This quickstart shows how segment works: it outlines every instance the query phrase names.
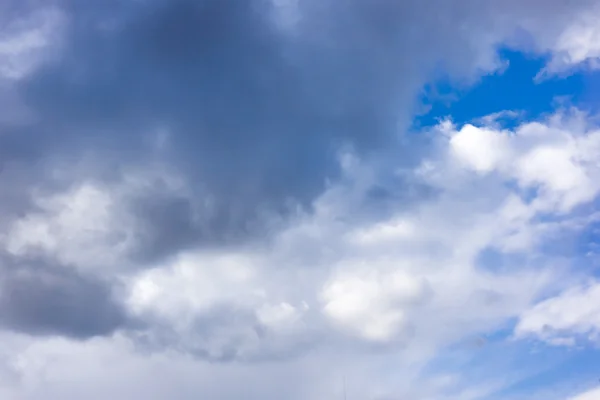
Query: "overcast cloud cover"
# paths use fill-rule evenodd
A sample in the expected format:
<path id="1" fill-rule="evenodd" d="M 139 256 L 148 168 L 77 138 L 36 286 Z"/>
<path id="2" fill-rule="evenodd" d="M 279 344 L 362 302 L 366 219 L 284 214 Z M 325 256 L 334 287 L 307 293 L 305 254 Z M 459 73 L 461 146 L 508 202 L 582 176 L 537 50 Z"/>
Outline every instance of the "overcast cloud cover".
<path id="1" fill-rule="evenodd" d="M 600 354 L 600 211 L 600 96 L 590 88 L 600 88 L 600 0 L 0 0 L 0 398 L 12 400 L 127 399 L 343 399 L 408 400 L 599 400 Z M 514 88 L 500 100 L 509 106 L 478 115 L 482 104 L 499 104 L 500 93 L 485 86 L 491 81 Z M 510 79 L 520 64 L 537 66 L 520 87 Z M 453 116 L 452 104 L 461 104 L 469 115 Z M 512 109 L 524 95 L 531 100 L 526 109 Z M 465 94 L 479 87 L 484 95 L 475 101 Z"/>

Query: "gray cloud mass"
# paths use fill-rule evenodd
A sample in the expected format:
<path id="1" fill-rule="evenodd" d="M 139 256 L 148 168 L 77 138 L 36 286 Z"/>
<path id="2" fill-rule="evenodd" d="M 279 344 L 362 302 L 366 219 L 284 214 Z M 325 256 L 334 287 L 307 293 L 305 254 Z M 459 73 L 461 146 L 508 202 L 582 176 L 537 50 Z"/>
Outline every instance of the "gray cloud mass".
<path id="1" fill-rule="evenodd" d="M 11 330 L 37 335 L 63 335 L 77 339 L 84 339 L 100 335 L 107 335 L 127 323 L 127 313 L 114 297 L 111 287 L 104 283 L 81 276 L 62 266 L 50 265 L 40 260 L 32 260 L 27 262 L 11 260 L 5 256 L 2 261 L 0 272 L 0 325 Z"/>

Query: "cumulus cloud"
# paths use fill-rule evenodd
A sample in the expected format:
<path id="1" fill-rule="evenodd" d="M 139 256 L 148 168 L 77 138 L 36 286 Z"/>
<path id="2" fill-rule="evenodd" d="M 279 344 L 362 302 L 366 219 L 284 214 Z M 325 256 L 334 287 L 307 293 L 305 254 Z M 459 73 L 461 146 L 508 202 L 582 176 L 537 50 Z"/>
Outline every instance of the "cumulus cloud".
<path id="1" fill-rule="evenodd" d="M 521 189 L 536 188 L 539 192 L 536 197 L 536 206 L 541 212 L 545 207 L 551 211 L 569 211 L 578 205 L 593 200 L 599 189 L 596 184 L 598 171 L 597 160 L 600 147 L 600 131 L 593 126 L 586 126 L 585 116 L 574 110 L 574 115 L 566 118 L 564 114 L 556 114 L 546 125 L 535 122 L 522 125 L 513 132 L 480 128 L 469 124 L 454 132 L 447 122 L 443 128 L 451 137 L 451 147 L 457 160 L 478 173 L 485 174 L 496 172 L 503 175 L 504 179 L 515 181 Z"/>

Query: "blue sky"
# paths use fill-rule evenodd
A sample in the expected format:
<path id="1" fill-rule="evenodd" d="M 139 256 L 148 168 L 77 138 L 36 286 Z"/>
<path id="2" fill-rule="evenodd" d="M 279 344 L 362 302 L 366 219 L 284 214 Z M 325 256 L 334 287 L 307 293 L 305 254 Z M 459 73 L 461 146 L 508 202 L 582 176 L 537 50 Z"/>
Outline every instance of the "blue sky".
<path id="1" fill-rule="evenodd" d="M 303 0 L 64 0 L 0 1 L 0 398 L 24 400 L 85 399 L 211 399 L 312 400 L 333 398 L 388 400 L 600 400 L 600 212 L 600 0 L 319 1 Z"/>
<path id="2" fill-rule="evenodd" d="M 592 91 L 590 86 L 596 75 L 592 72 L 578 73 L 560 78 L 556 77 L 538 82 L 535 77 L 547 61 L 547 57 L 515 51 L 506 50 L 498 52 L 506 66 L 500 72 L 483 76 L 473 85 L 465 87 L 458 87 L 451 82 L 434 82 L 432 86 L 438 86 L 440 94 L 447 94 L 454 97 L 454 101 L 433 100 L 431 110 L 425 115 L 416 119 L 422 124 L 433 124 L 436 119 L 450 115 L 456 123 L 462 124 L 487 115 L 508 110 L 523 112 L 525 117 L 529 119 L 536 119 L 542 115 L 555 111 L 558 102 L 561 97 L 568 97 L 569 104 L 587 109 L 593 106 L 594 100 L 591 96 Z"/>

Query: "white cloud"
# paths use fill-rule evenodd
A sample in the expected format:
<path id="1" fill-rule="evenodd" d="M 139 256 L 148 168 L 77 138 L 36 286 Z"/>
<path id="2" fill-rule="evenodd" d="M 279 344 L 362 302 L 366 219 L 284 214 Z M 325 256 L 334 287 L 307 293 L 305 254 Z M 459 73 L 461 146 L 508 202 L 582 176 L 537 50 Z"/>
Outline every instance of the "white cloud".
<path id="1" fill-rule="evenodd" d="M 556 296 L 543 301 L 523 313 L 515 330 L 515 336 L 520 337 L 534 337 L 554 345 L 573 345 L 575 339 L 589 340 L 596 343 L 600 342 L 600 283 L 592 282 L 586 285 L 570 289 Z"/>
<path id="2" fill-rule="evenodd" d="M 252 258 L 226 254 L 213 256 L 200 254 L 198 255 L 184 255 L 174 258 L 172 265 L 163 266 L 143 272 L 136 279 L 132 288 L 132 296 L 130 300 L 132 307 L 142 313 L 146 309 L 151 308 L 161 315 L 169 317 L 184 324 L 189 320 L 189 312 L 206 309 L 218 302 L 228 298 L 238 302 L 242 305 L 254 297 L 260 299 L 261 291 L 259 286 L 252 290 L 253 283 L 258 279 Z"/>
<path id="3" fill-rule="evenodd" d="M 12 219 L 0 236 L 0 240 L 8 253 L 17 256 L 42 255 L 52 257 L 60 263 L 68 265 L 89 273 L 110 274 L 116 272 L 109 266 L 114 266 L 123 272 L 130 263 L 127 258 L 147 233 L 132 213 L 131 201 L 141 197 L 149 196 L 159 188 L 186 197 L 188 193 L 183 193 L 182 183 L 162 169 L 146 166 L 144 170 L 133 168 L 127 171 L 120 181 L 107 184 L 92 180 L 85 180 L 74 179 L 74 183 L 59 191 L 52 188 L 52 184 L 62 185 L 86 166 L 72 165 L 50 171 L 51 179 L 43 186 L 31 188 L 29 195 L 35 208 L 25 215 Z"/>
<path id="4" fill-rule="evenodd" d="M 440 131 L 449 136 L 452 152 L 459 162 L 477 173 L 498 173 L 506 181 L 515 180 L 522 189 L 536 189 L 540 191 L 531 205 L 536 211 L 569 212 L 578 205 L 586 203 L 595 197 L 600 189 L 599 179 L 600 167 L 597 161 L 600 156 L 600 129 L 582 124 L 585 117 L 575 110 L 565 114 L 558 114 L 542 123 L 538 122 L 525 123 L 510 132 L 496 129 L 466 125 L 458 130 L 447 123 L 440 126 Z"/>
<path id="5" fill-rule="evenodd" d="M 459 160 L 480 173 L 487 173 L 492 171 L 510 159 L 508 143 L 507 133 L 483 128 L 478 128 L 469 124 L 463 127 L 455 134 L 451 137 L 450 142 L 451 148 Z"/>
<path id="6" fill-rule="evenodd" d="M 125 216 L 119 216 L 115 211 L 115 200 L 107 188 L 97 187 L 91 184 L 83 184 L 64 193 L 36 198 L 40 212 L 30 214 L 16 221 L 6 236 L 6 248 L 9 253 L 19 256 L 31 252 L 40 251 L 57 257 L 61 263 L 92 267 L 106 261 L 107 256 L 118 258 L 123 246 L 127 246 L 127 222 Z M 107 254 L 108 248 L 113 250 Z"/>
<path id="7" fill-rule="evenodd" d="M 357 272 L 343 273 L 325 286 L 322 293 L 324 305 L 323 310 L 333 321 L 358 334 L 365 339 L 375 341 L 388 341 L 402 336 L 409 319 L 405 307 L 410 307 L 411 303 L 418 302 L 424 297 L 426 284 L 414 277 L 397 270 L 387 274 L 381 274 L 372 264 L 362 268 Z"/>
<path id="8" fill-rule="evenodd" d="M 303 338 L 298 336 L 307 333 L 305 315 L 309 308 L 307 302 L 277 296 L 265 269 L 260 267 L 265 260 L 252 254 L 217 253 L 207 254 L 199 253 L 178 255 L 166 265 L 161 265 L 132 277 L 129 281 L 129 295 L 127 304 L 134 314 L 163 325 L 176 336 L 171 342 L 187 351 L 201 352 L 212 358 L 218 359 L 230 356 L 241 359 L 268 357 L 289 351 Z M 161 333 L 159 328 L 158 336 L 152 339 L 160 341 Z"/>
<path id="9" fill-rule="evenodd" d="M 541 74 L 554 74 L 568 72 L 572 72 L 572 69 L 583 66 L 592 69 L 600 69 L 600 8 L 596 7 L 591 10 L 586 10 L 560 34 L 551 48 L 552 52 L 551 60 L 545 69 Z"/>

